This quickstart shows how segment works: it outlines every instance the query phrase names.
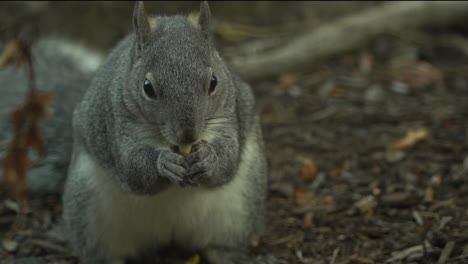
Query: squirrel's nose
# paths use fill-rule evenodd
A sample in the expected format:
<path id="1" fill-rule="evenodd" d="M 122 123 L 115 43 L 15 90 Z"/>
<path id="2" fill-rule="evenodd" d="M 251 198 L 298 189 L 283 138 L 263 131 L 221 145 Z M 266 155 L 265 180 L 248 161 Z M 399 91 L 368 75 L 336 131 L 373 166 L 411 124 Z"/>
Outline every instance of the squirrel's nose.
<path id="1" fill-rule="evenodd" d="M 190 144 L 194 143 L 197 139 L 196 132 L 194 129 L 183 129 L 180 134 L 179 137 L 180 143 L 185 144 Z"/>

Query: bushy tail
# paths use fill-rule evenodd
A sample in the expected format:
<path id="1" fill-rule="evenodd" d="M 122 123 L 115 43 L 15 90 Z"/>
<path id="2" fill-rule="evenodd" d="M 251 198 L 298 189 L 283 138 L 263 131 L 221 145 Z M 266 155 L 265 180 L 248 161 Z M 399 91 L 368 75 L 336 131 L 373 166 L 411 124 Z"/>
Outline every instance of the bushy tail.
<path id="1" fill-rule="evenodd" d="M 42 134 L 45 138 L 47 146 L 47 156 L 35 164 L 28 174 L 29 190 L 33 193 L 57 193 L 62 191 L 70 156 L 72 145 L 72 114 L 75 106 L 86 91 L 93 75 L 102 60 L 102 56 L 78 45 L 61 39 L 40 39 L 32 48 L 32 57 L 36 80 L 36 85 L 38 90 L 51 92 L 53 97 L 51 105 L 51 113 L 41 127 Z M 7 68 L 0 69 L 0 161 L 4 158 L 7 148 L 13 136 L 13 132 L 10 115 L 24 100 L 28 91 L 28 76 L 25 67 L 16 68 L 12 66 Z M 30 159 L 39 160 L 33 152 Z"/>

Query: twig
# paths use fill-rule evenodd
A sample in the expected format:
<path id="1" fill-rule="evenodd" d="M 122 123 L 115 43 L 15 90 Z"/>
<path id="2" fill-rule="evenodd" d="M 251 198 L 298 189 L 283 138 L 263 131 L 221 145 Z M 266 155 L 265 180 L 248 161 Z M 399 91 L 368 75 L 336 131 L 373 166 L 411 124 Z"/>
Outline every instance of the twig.
<path id="1" fill-rule="evenodd" d="M 331 257 L 330 264 L 334 264 L 339 253 L 340 249 L 338 248 L 336 248 L 333 252 L 332 259 Z"/>
<path id="2" fill-rule="evenodd" d="M 28 241 L 30 244 L 35 245 L 48 250 L 57 252 L 58 253 L 68 253 L 69 251 L 66 247 L 52 243 L 46 240 L 34 239 L 32 239 Z"/>
<path id="3" fill-rule="evenodd" d="M 446 263 L 451 254 L 453 250 L 455 245 L 455 241 L 449 241 L 445 246 L 438 260 L 437 264 L 442 264 Z"/>
<path id="4" fill-rule="evenodd" d="M 232 63 L 243 77 L 251 80 L 268 77 L 283 72 L 297 69 L 318 61 L 326 57 L 349 51 L 361 45 L 373 37 L 386 33 L 419 28 L 423 26 L 448 24 L 464 17 L 468 12 L 468 2 L 446 1 L 397 1 L 384 4 L 363 11 L 356 14 L 349 15 L 337 20 L 309 30 L 287 42 L 278 48 L 259 53 L 253 53 L 243 56 L 232 57 Z"/>

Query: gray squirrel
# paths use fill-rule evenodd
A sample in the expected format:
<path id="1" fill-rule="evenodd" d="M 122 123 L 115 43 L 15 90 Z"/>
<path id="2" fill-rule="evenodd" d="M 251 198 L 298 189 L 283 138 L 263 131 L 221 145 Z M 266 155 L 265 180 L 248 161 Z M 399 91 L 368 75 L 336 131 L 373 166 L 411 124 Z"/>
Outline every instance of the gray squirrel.
<path id="1" fill-rule="evenodd" d="M 133 259 L 146 252 L 155 252 L 163 247 L 174 245 L 201 253 L 202 259 L 214 264 L 277 263 L 275 258 L 268 256 L 249 257 L 247 253 L 250 240 L 263 231 L 267 182 L 267 169 L 262 133 L 251 88 L 235 74 L 219 55 L 211 40 L 211 13 L 207 2 L 202 2 L 199 14 L 186 16 L 147 16 L 142 1 L 135 3 L 133 15 L 133 32 L 116 45 L 94 76 L 88 89 L 73 113 L 73 150 L 63 198 L 64 208 L 63 214 L 65 233 L 75 252 L 84 263 L 123 263 L 128 259 Z"/>

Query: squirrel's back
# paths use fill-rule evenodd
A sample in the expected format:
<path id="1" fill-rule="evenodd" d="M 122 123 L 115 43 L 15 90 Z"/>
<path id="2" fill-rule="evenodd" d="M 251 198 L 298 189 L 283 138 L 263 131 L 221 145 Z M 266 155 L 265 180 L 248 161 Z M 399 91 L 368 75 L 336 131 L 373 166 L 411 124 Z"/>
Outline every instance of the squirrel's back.
<path id="1" fill-rule="evenodd" d="M 67 169 L 72 145 L 72 135 L 71 122 L 73 110 L 85 92 L 95 71 L 102 61 L 101 55 L 78 45 L 65 40 L 54 38 L 45 38 L 39 40 L 32 48 L 32 57 L 37 89 L 52 93 L 51 113 L 41 126 L 41 133 L 45 138 L 47 146 L 47 155 L 38 165 L 33 167 L 28 174 L 30 189 L 33 193 L 56 193 L 61 192 Z M 0 143 L 6 146 L 11 140 L 13 136 L 10 115 L 25 100 L 28 90 L 28 77 L 25 65 L 18 68 L 12 66 L 0 69 L 0 92 L 1 96 L 0 103 Z M 6 148 L 0 148 L 0 159 L 5 156 Z M 31 157 L 35 159 L 36 155 Z"/>

